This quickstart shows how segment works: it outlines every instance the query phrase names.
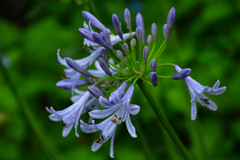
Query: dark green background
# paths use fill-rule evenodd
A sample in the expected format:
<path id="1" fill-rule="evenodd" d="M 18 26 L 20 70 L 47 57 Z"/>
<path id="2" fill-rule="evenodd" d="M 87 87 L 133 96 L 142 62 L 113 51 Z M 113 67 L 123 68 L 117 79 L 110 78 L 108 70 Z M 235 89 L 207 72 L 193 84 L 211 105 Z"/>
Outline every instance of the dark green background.
<path id="1" fill-rule="evenodd" d="M 240 159 L 240 108 L 239 104 L 240 88 L 239 82 L 240 74 L 239 52 L 240 48 L 240 0 L 174 0 L 154 0 L 138 1 L 116 0 L 94 0 L 90 2 L 78 0 L 78 4 L 68 2 L 42 0 L 2 0 L 0 4 L 0 53 L 7 57 L 10 64 L 7 71 L 23 100 L 24 108 L 19 105 L 1 73 L 0 78 L 0 159 L 5 160 L 9 159 L 40 160 L 49 158 L 43 147 L 45 143 L 37 135 L 32 126 L 41 130 L 48 141 L 50 147 L 58 158 L 50 154 L 53 159 L 84 160 L 102 160 L 109 159 L 110 141 L 106 142 L 98 152 L 91 152 L 91 146 L 95 138 L 99 133 L 89 135 L 79 131 L 80 137 L 76 138 L 73 131 L 64 139 L 61 134 L 62 128 L 59 123 L 49 120 L 45 107 L 53 106 L 58 111 L 71 105 L 70 99 L 71 95 L 70 91 L 57 88 L 55 84 L 60 80 L 64 67 L 58 63 L 56 54 L 59 47 L 62 57 L 69 57 L 77 59 L 87 56 L 87 52 L 83 50 L 83 39 L 78 32 L 78 28 L 82 27 L 84 22 L 81 12 L 85 10 L 92 12 L 101 22 L 115 33 L 110 17 L 114 13 L 119 16 L 124 32 L 128 32 L 123 17 L 124 8 L 130 8 L 133 23 L 137 12 L 141 12 L 144 18 L 146 34 L 150 34 L 151 23 L 155 22 L 158 27 L 158 46 L 163 41 L 162 25 L 166 23 L 167 14 L 171 7 L 175 7 L 177 14 L 173 30 L 170 36 L 170 40 L 164 52 L 158 60 L 158 64 L 169 62 L 178 64 L 183 68 L 192 68 L 191 76 L 202 84 L 211 87 L 219 79 L 222 86 L 227 86 L 226 92 L 218 96 L 208 96 L 218 104 L 219 109 L 214 112 L 209 110 L 198 103 L 198 115 L 195 121 L 190 120 L 190 96 L 184 81 L 175 81 L 167 79 L 160 79 L 159 84 L 156 88 L 148 86 L 161 106 L 170 122 L 185 145 L 195 159 L 200 160 L 207 160 L 212 159 L 223 160 L 227 159 L 236 160 Z M 142 137 L 145 135 L 151 151 L 155 159 L 168 159 L 181 160 L 182 157 L 157 120 L 153 111 L 137 86 L 133 96 L 132 102 L 141 106 L 140 114 L 131 117 L 137 129 L 138 138 L 134 139 L 130 137 L 124 124 L 120 125 L 117 129 L 114 148 L 116 160 L 122 159 L 143 160 L 147 159 L 142 143 Z M 165 67 L 157 70 L 159 74 L 166 75 L 176 74 L 172 67 Z M 26 112 L 34 115 L 33 119 L 26 118 Z M 89 116 L 85 115 L 81 117 L 86 121 Z M 144 135 L 140 134 L 140 129 L 143 131 Z"/>

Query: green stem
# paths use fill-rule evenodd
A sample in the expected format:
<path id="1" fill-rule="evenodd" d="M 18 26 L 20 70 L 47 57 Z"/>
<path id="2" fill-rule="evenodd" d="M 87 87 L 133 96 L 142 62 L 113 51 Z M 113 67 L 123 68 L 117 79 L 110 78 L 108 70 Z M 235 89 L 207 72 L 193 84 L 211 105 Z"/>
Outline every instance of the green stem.
<path id="1" fill-rule="evenodd" d="M 111 86 L 101 86 L 101 88 L 106 88 L 115 87 L 121 85 L 121 83 L 116 83 L 118 84 L 111 84 Z"/>
<path id="2" fill-rule="evenodd" d="M 150 85 L 152 85 L 149 81 L 144 78 L 142 78 L 142 80 Z"/>
<path id="3" fill-rule="evenodd" d="M 153 59 L 157 59 L 161 54 L 164 50 L 166 46 L 166 43 L 164 41 L 163 43 L 157 52 L 154 56 Z"/>
<path id="4" fill-rule="evenodd" d="M 135 84 L 139 78 L 140 77 L 138 77 L 134 80 L 133 85 L 135 85 Z"/>
<path id="5" fill-rule="evenodd" d="M 42 125 L 41 125 L 40 121 L 37 120 L 36 116 L 34 116 L 30 108 L 24 100 L 18 91 L 9 75 L 1 62 L 0 65 L 0 69 L 2 73 L 2 75 L 10 89 L 17 103 L 24 113 L 33 130 L 38 138 L 40 143 L 48 156 L 49 159 L 54 160 L 52 159 L 60 160 L 64 159 L 63 155 L 62 155 L 54 141 L 49 135 L 49 134 L 42 132 L 46 129 L 41 128 Z"/>
<path id="6" fill-rule="evenodd" d="M 162 63 L 164 64 L 157 65 L 157 69 L 158 67 L 167 66 L 174 66 L 176 64 L 170 63 Z"/>
<path id="7" fill-rule="evenodd" d="M 171 76 L 164 76 L 158 75 L 159 78 L 171 79 Z"/>
<path id="8" fill-rule="evenodd" d="M 155 48 L 156 42 L 154 40 L 153 48 L 152 46 L 151 51 L 148 58 L 148 62 L 147 63 L 150 61 L 151 61 L 152 58 L 151 58 Z"/>
<path id="9" fill-rule="evenodd" d="M 164 64 L 157 65 L 157 68 L 165 66 L 174 66 L 176 64 L 170 63 L 162 63 Z M 145 71 L 143 75 L 144 77 L 147 73 L 148 75 L 151 70 L 152 69 L 150 69 L 145 69 Z M 150 65 L 149 64 L 149 66 L 150 66 Z M 147 66 L 147 68 L 148 68 L 148 67 Z"/>
<path id="10" fill-rule="evenodd" d="M 131 38 L 132 39 L 133 39 L 132 32 L 132 30 L 130 28 L 129 30 Z"/>
<path id="11" fill-rule="evenodd" d="M 111 53 L 110 51 L 108 55 L 113 59 L 115 63 L 118 63 L 119 62 L 115 56 L 114 54 L 116 53 L 112 50 L 111 49 Z"/>
<path id="12" fill-rule="evenodd" d="M 126 80 L 126 82 L 130 81 L 135 78 L 137 77 L 130 77 L 130 78 Z"/>
<path id="13" fill-rule="evenodd" d="M 169 122 L 163 113 L 163 112 L 158 104 L 153 97 L 149 91 L 149 88 L 144 84 L 142 80 L 140 80 L 139 79 L 138 84 L 141 90 L 147 99 L 149 103 L 153 109 L 158 119 L 161 123 L 164 128 L 176 145 L 183 156 L 186 160 L 191 160 L 193 159 L 190 154 L 185 147 L 179 138 Z"/>
<path id="14" fill-rule="evenodd" d="M 139 60 L 138 58 L 139 64 L 139 68 L 140 70 L 143 60 L 143 50 L 144 44 L 142 40 L 140 43 L 139 41 L 139 52 L 138 50 L 139 54 Z"/>
<path id="15" fill-rule="evenodd" d="M 95 14 L 93 15 L 98 15 L 96 9 L 94 5 L 93 0 L 89 0 L 88 6 L 91 13 Z"/>

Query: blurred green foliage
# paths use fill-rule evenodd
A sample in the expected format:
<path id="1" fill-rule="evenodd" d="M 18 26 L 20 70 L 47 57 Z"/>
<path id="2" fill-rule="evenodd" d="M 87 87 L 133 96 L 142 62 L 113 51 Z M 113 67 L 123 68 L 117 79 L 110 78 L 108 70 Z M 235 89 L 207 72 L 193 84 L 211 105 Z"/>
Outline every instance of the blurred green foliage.
<path id="1" fill-rule="evenodd" d="M 65 138 L 61 137 L 62 128 L 60 124 L 49 120 L 45 107 L 53 106 L 57 110 L 63 109 L 70 105 L 70 91 L 59 89 L 55 85 L 59 80 L 64 68 L 58 63 L 56 53 L 59 47 L 61 51 L 61 56 L 78 59 L 89 55 L 83 48 L 83 39 L 78 32 L 78 28 L 82 27 L 84 19 L 80 13 L 84 10 L 91 11 L 104 24 L 115 32 L 111 20 L 111 14 L 116 13 L 122 23 L 123 32 L 127 32 L 123 17 L 124 8 L 130 8 L 133 25 L 136 13 L 141 12 L 144 18 L 146 33 L 150 34 L 151 23 L 155 22 L 158 26 L 158 40 L 159 46 L 163 40 L 162 31 L 162 26 L 166 21 L 168 11 L 174 6 L 177 12 L 176 20 L 173 31 L 170 37 L 170 41 L 158 62 L 170 62 L 178 64 L 182 67 L 192 69 L 191 77 L 195 79 L 204 85 L 212 86 L 218 78 L 223 86 L 227 86 L 226 92 L 218 96 L 209 96 L 215 101 L 219 108 L 215 113 L 198 104 L 198 118 L 194 121 L 190 121 L 190 96 L 184 82 L 161 79 L 158 86 L 151 89 L 173 127 L 194 158 L 198 160 L 216 159 L 221 160 L 229 159 L 234 160 L 240 159 L 240 108 L 238 100 L 240 93 L 239 81 L 240 77 L 240 51 L 240 0 L 186 0 L 182 1 L 172 0 L 150 0 L 146 1 L 110 0 L 99 1 L 95 0 L 65 0 L 61 1 L 33 0 L 2 0 L 0 7 L 0 53 L 7 57 L 9 65 L 7 71 L 31 112 L 39 123 L 33 124 L 39 127 L 48 139 L 50 144 L 57 147 L 63 159 L 100 160 L 110 159 L 109 154 L 109 142 L 103 145 L 101 149 L 95 153 L 91 151 L 91 145 L 98 133 L 89 135 L 79 131 L 81 138 L 76 138 L 73 131 Z M 30 160 L 40 160 L 49 158 L 43 148 L 28 119 L 1 74 L 0 79 L 1 88 L 0 101 L 0 159 L 7 160 L 19 159 Z M 141 112 L 133 118 L 133 124 L 137 121 L 145 136 L 155 159 L 174 159 L 181 160 L 182 158 L 176 147 L 166 134 L 157 120 L 152 109 L 142 94 L 137 86 L 132 101 L 141 106 Z M 129 159 L 143 160 L 147 159 L 140 138 L 134 139 L 130 137 L 124 125 L 119 126 L 116 133 L 114 150 L 116 159 Z M 171 75 L 175 73 L 174 69 L 170 67 L 158 69 L 158 74 Z M 87 120 L 88 116 L 84 114 L 83 119 Z"/>

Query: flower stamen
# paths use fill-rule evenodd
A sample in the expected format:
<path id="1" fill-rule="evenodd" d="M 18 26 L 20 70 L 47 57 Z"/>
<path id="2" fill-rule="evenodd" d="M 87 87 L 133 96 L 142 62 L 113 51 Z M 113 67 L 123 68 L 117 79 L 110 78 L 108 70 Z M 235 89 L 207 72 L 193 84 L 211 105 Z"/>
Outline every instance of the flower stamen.
<path id="1" fill-rule="evenodd" d="M 104 140 L 104 139 L 103 135 L 99 135 L 95 138 L 95 142 L 98 143 L 99 143 Z"/>
<path id="2" fill-rule="evenodd" d="M 114 123 L 118 122 L 117 121 L 117 119 L 115 118 L 110 120 Z"/>
<path id="3" fill-rule="evenodd" d="M 62 121 L 60 121 L 61 126 L 65 127 L 67 125 Z"/>
<path id="4" fill-rule="evenodd" d="M 200 98 L 200 100 L 202 100 L 205 104 L 209 105 L 207 104 L 211 104 L 207 101 L 209 101 L 209 99 Z"/>

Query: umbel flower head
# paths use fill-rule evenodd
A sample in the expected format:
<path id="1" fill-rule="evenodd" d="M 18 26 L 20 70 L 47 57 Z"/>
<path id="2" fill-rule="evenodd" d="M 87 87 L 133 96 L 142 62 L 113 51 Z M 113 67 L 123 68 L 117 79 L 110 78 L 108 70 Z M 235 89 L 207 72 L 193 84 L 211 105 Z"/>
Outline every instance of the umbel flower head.
<path id="1" fill-rule="evenodd" d="M 217 110 L 216 104 L 202 93 L 205 92 L 217 95 L 223 93 L 227 87 L 218 88 L 220 83 L 218 80 L 212 88 L 203 86 L 190 77 L 191 69 L 182 69 L 178 66 L 171 63 L 158 64 L 157 59 L 163 52 L 169 40 L 170 33 L 173 27 L 176 15 L 176 10 L 172 6 L 167 18 L 167 24 L 163 25 L 163 32 L 164 38 L 161 45 L 157 45 L 157 39 L 162 38 L 157 36 L 158 32 L 156 22 L 145 26 L 151 26 L 151 31 L 145 30 L 144 18 L 141 13 L 137 13 L 135 21 L 131 21 L 131 14 L 129 10 L 125 8 L 124 15 L 125 25 L 129 32 L 123 34 L 124 26 L 119 20 L 118 15 L 114 14 L 109 19 L 113 24 L 115 31 L 113 32 L 102 24 L 96 17 L 87 11 L 83 11 L 82 14 L 86 21 L 83 24 L 83 28 L 79 28 L 79 33 L 84 38 L 83 46 L 89 54 L 87 57 L 75 60 L 69 57 L 63 58 L 60 57 L 60 48 L 57 52 L 58 61 L 67 68 L 64 71 L 65 77 L 56 84 L 59 88 L 71 90 L 72 94 L 72 105 L 62 110 L 55 110 L 51 107 L 45 109 L 50 113 L 49 118 L 53 121 L 60 122 L 63 127 L 62 136 L 66 137 L 70 132 L 74 126 L 76 137 L 79 137 L 78 130 L 78 126 L 84 133 L 91 133 L 101 131 L 101 133 L 94 141 L 92 145 L 91 150 L 95 152 L 107 141 L 111 138 L 110 153 L 110 157 L 114 157 L 113 147 L 115 134 L 117 126 L 125 122 L 127 130 L 133 138 L 137 137 L 136 130 L 130 118 L 130 115 L 136 115 L 140 110 L 140 106 L 130 103 L 134 92 L 134 87 L 138 82 L 139 86 L 143 83 L 152 86 L 157 87 L 159 80 L 163 78 L 172 79 L 183 79 L 187 85 L 189 89 L 191 97 L 191 119 L 195 120 L 197 111 L 195 101 L 198 101 L 202 105 L 212 110 Z M 174 66 L 178 73 L 172 76 L 158 75 L 157 68 L 165 66 Z M 81 116 L 86 113 L 89 115 L 89 121 L 85 122 L 81 120 Z M 96 125 L 95 119 L 105 119 Z M 96 69 L 88 69 L 93 63 Z M 81 89 L 84 85 L 86 90 Z M 91 29 L 93 25 L 96 30 Z M 101 105 L 105 109 L 100 109 Z M 118 45 L 117 49 L 114 47 Z M 137 22 L 134 24 L 131 22 Z"/>

